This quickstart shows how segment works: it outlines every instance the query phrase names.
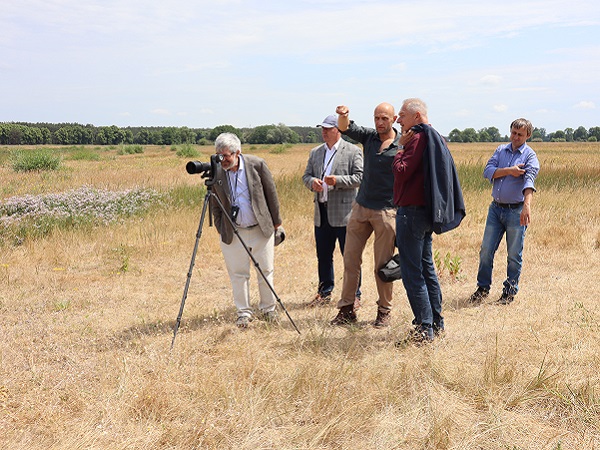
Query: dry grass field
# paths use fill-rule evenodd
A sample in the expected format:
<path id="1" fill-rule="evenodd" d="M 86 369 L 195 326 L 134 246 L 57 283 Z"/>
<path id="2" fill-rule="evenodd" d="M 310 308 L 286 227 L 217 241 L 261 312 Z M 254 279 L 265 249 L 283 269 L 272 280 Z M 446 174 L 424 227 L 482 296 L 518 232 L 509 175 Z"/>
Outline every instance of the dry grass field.
<path id="1" fill-rule="evenodd" d="M 401 281 L 395 284 L 392 326 L 378 331 L 369 324 L 376 316 L 372 255 L 368 249 L 364 257 L 363 303 L 357 327 L 329 327 L 336 306 L 313 309 L 304 306 L 316 292 L 317 279 L 312 220 L 312 197 L 300 181 L 311 145 L 298 145 L 276 154 L 268 146 L 243 148 L 266 159 L 277 181 L 288 239 L 276 249 L 275 290 L 302 333 L 297 334 L 283 313 L 278 325 L 255 321 L 246 332 L 234 328 L 235 312 L 216 231 L 205 223 L 180 330 L 172 352 L 170 348 L 200 217 L 200 207 L 171 208 L 122 223 L 90 229 L 59 230 L 44 238 L 0 247 L 0 449 L 600 449 L 600 144 L 533 143 L 542 166 L 533 203 L 533 221 L 527 233 L 521 291 L 512 305 L 492 305 L 501 292 L 507 252 L 501 247 L 497 256 L 490 302 L 470 308 L 466 299 L 474 291 L 479 249 L 491 190 L 480 174 L 496 144 L 454 144 L 450 146 L 461 174 L 468 215 L 458 229 L 434 238 L 434 251 L 460 261 L 457 275 L 440 266 L 447 332 L 429 346 L 394 346 L 409 330 L 412 317 Z M 1 201 L 16 195 L 61 192 L 84 185 L 114 190 L 142 186 L 164 191 L 203 183 L 183 170 L 188 159 L 177 157 L 170 148 L 147 147 L 142 155 L 117 155 L 116 149 L 99 151 L 99 161 L 65 160 L 60 171 L 16 174 L 6 162 L 0 167 Z M 339 256 L 336 263 L 337 293 L 342 273 Z M 207 161 L 212 148 L 202 147 L 200 160 Z"/>

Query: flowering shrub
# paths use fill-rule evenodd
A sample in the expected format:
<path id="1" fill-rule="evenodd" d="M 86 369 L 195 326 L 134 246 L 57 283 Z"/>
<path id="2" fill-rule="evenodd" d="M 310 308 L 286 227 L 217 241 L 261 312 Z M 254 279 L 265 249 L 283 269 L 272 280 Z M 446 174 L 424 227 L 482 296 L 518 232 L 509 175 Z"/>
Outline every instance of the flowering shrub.
<path id="1" fill-rule="evenodd" d="M 153 206 L 162 204 L 164 199 L 162 194 L 150 189 L 132 189 L 116 192 L 85 186 L 59 194 L 33 195 L 17 196 L 9 198 L 0 204 L 0 236 L 5 237 L 12 235 L 16 243 L 21 242 L 27 237 L 36 237 L 47 234 L 55 228 L 64 228 L 80 226 L 109 224 L 147 211 Z"/>

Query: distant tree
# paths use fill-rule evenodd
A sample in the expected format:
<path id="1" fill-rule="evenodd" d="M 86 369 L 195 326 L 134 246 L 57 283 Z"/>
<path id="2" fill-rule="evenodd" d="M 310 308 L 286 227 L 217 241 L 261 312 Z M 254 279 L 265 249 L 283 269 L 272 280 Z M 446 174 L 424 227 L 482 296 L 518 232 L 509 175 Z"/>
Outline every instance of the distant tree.
<path id="1" fill-rule="evenodd" d="M 180 138 L 180 142 L 189 144 L 196 143 L 196 132 L 193 130 L 185 126 L 179 129 Z"/>
<path id="2" fill-rule="evenodd" d="M 598 126 L 597 126 L 589 129 L 588 132 L 589 137 L 588 139 L 592 137 L 595 137 L 597 141 L 600 141 L 600 127 Z"/>
<path id="3" fill-rule="evenodd" d="M 491 139 L 491 142 L 500 142 L 502 138 L 498 128 L 494 127 L 488 127 L 486 130 L 489 135 Z"/>
<path id="4" fill-rule="evenodd" d="M 476 139 L 480 142 L 492 142 L 491 136 L 489 134 L 485 129 L 483 129 L 478 132 L 478 139 Z"/>
<path id="5" fill-rule="evenodd" d="M 587 141 L 588 135 L 587 129 L 585 127 L 581 126 L 574 131 L 573 136 L 574 140 L 577 141 Z"/>
<path id="6" fill-rule="evenodd" d="M 565 139 L 567 142 L 571 142 L 574 140 L 573 135 L 574 135 L 574 131 L 573 128 L 567 128 L 564 130 L 565 134 Z"/>
<path id="7" fill-rule="evenodd" d="M 462 138 L 462 134 L 461 131 L 456 128 L 449 133 L 448 137 L 449 141 L 454 142 L 463 142 Z"/>
<path id="8" fill-rule="evenodd" d="M 556 142 L 562 142 L 566 141 L 566 137 L 565 132 L 561 130 L 557 130 L 549 135 L 551 141 Z"/>
<path id="9" fill-rule="evenodd" d="M 151 134 L 149 130 L 145 129 L 141 129 L 135 136 L 134 139 L 134 143 L 137 144 L 146 145 L 151 143 Z"/>
<path id="10" fill-rule="evenodd" d="M 292 143 L 296 143 L 300 142 L 300 138 L 298 134 L 285 125 L 280 123 L 279 125 L 263 125 L 255 127 L 247 137 L 247 142 L 253 144 L 269 144 Z"/>
<path id="11" fill-rule="evenodd" d="M 181 137 L 178 129 L 174 127 L 168 127 L 163 129 L 162 129 L 161 133 L 162 137 L 162 144 L 167 145 L 177 145 L 181 143 Z"/>
<path id="12" fill-rule="evenodd" d="M 231 125 L 221 125 L 212 129 L 209 134 L 208 138 L 212 141 L 216 140 L 216 139 L 221 133 L 228 132 L 235 134 L 243 141 L 242 138 L 243 136 L 240 130 L 236 128 Z"/>
<path id="13" fill-rule="evenodd" d="M 316 143 L 320 141 L 320 139 L 315 132 L 311 131 L 310 132 L 309 131 L 304 139 L 305 144 L 306 143 Z"/>
<path id="14" fill-rule="evenodd" d="M 467 128 L 461 133 L 462 137 L 462 142 L 477 142 L 478 140 L 478 136 L 477 131 L 473 128 Z"/>
<path id="15" fill-rule="evenodd" d="M 160 130 L 153 130 L 150 134 L 150 144 L 159 145 L 163 145 L 162 134 Z"/>

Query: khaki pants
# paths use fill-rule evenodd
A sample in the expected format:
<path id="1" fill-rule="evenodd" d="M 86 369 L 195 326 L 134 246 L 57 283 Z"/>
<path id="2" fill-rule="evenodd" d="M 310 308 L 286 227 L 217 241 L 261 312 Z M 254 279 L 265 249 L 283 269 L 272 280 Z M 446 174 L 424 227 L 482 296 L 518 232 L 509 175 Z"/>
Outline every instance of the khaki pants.
<path id="1" fill-rule="evenodd" d="M 373 231 L 375 235 L 374 246 L 374 273 L 378 295 L 377 303 L 380 311 L 390 311 L 392 306 L 393 282 L 385 283 L 377 276 L 377 272 L 393 255 L 394 251 L 396 210 L 391 208 L 384 210 L 375 210 L 366 208 L 355 202 L 347 227 L 346 240 L 344 254 L 344 274 L 341 298 L 338 304 L 338 308 L 354 304 L 355 296 L 359 281 L 362 261 L 362 255 L 366 244 Z"/>
<path id="2" fill-rule="evenodd" d="M 232 243 L 228 245 L 220 241 L 222 251 L 232 286 L 234 303 L 236 307 L 238 316 L 253 316 L 253 310 L 250 304 L 250 291 L 249 286 L 251 259 L 238 238 L 234 236 Z M 250 229 L 238 228 L 239 234 L 249 248 L 269 283 L 273 286 L 274 246 L 274 235 L 266 238 L 258 226 Z M 257 308 L 263 313 L 275 310 L 275 297 L 269 286 L 256 269 L 256 274 L 260 297 Z"/>

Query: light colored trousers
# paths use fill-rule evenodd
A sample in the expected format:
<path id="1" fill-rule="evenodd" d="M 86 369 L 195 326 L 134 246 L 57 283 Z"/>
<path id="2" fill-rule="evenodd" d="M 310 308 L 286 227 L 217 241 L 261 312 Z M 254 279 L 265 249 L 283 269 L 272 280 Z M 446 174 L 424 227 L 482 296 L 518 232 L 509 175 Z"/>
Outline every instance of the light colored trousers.
<path id="1" fill-rule="evenodd" d="M 382 311 L 390 311 L 392 306 L 393 282 L 383 282 L 377 274 L 378 269 L 384 265 L 392 258 L 395 247 L 395 229 L 396 209 L 375 210 L 367 208 L 355 203 L 348 223 L 344 253 L 344 274 L 341 298 L 338 303 L 338 308 L 354 304 L 355 296 L 360 277 L 363 251 L 370 236 L 374 233 L 374 271 L 378 296 L 378 309 Z"/>
<path id="2" fill-rule="evenodd" d="M 250 296 L 249 287 L 251 259 L 238 238 L 234 236 L 232 243 L 228 245 L 220 241 L 220 244 L 232 286 L 234 303 L 237 309 L 237 315 L 251 317 L 253 313 L 250 303 Z M 238 230 L 240 236 L 253 255 L 269 283 L 273 287 L 274 251 L 274 237 L 273 233 L 268 239 L 264 236 L 259 227 L 256 226 L 248 229 L 240 228 Z M 260 297 L 258 308 L 262 313 L 273 311 L 275 307 L 275 296 L 264 279 L 256 268 L 256 274 Z"/>

